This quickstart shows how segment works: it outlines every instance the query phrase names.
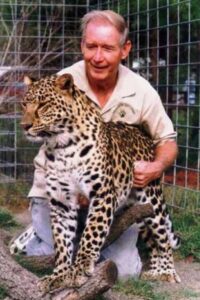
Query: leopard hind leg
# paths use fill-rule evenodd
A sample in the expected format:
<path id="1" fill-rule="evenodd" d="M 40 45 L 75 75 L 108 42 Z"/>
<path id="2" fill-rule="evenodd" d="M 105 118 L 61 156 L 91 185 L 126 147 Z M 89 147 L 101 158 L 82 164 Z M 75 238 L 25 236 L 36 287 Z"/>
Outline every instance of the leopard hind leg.
<path id="1" fill-rule="evenodd" d="M 178 249 L 181 245 L 181 241 L 180 237 L 176 234 L 175 233 L 173 227 L 172 221 L 168 212 L 165 203 L 164 206 L 165 206 L 163 210 L 166 212 L 165 219 L 166 228 L 170 244 L 171 244 L 172 249 Z"/>
<path id="2" fill-rule="evenodd" d="M 157 274 L 157 270 L 159 269 L 159 252 L 157 248 L 157 246 L 153 238 L 152 237 L 152 231 L 146 226 L 145 222 L 138 222 L 139 234 L 139 236 L 144 243 L 145 243 L 145 247 L 148 249 L 149 253 L 149 258 L 148 271 L 149 277 L 151 273 L 151 277 L 154 278 L 155 278 Z M 144 278 L 144 271 L 142 277 Z"/>
<path id="3" fill-rule="evenodd" d="M 150 269 L 143 273 L 143 278 L 153 280 L 159 280 L 173 282 L 180 282 L 180 279 L 178 275 L 175 270 L 173 258 L 172 247 L 169 239 L 166 220 L 165 221 L 166 211 L 162 209 L 165 207 L 162 196 L 162 192 L 159 186 L 148 186 L 138 192 L 139 196 L 140 202 L 145 203 L 151 203 L 153 207 L 154 212 L 154 216 L 145 219 L 144 222 L 148 229 L 145 234 L 151 236 L 148 240 L 148 246 L 151 250 L 150 261 Z"/>
<path id="4" fill-rule="evenodd" d="M 144 272 L 142 278 L 150 280 L 158 280 L 172 282 L 180 282 L 180 279 L 178 275 L 175 270 L 173 257 L 172 248 L 168 238 L 167 230 L 166 230 L 165 226 L 161 225 L 162 223 L 162 218 L 157 217 L 156 220 L 149 218 L 145 221 L 151 234 L 150 233 L 151 238 L 148 242 L 148 246 L 151 252 L 150 255 L 150 267 L 148 271 Z"/>

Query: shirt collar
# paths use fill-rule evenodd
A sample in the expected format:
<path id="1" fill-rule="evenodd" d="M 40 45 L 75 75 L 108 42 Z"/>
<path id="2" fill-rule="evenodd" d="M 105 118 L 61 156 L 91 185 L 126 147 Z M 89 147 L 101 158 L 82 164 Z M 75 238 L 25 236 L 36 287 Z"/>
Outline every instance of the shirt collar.
<path id="1" fill-rule="evenodd" d="M 85 92 L 88 97 L 94 102 L 98 105 L 99 105 L 98 99 L 97 98 L 93 92 L 89 84 L 88 77 L 87 79 L 86 73 L 85 62 L 83 61 L 81 61 L 79 65 L 79 66 L 81 69 L 81 75 L 80 77 L 76 77 L 75 83 L 79 88 L 80 89 Z"/>
<path id="2" fill-rule="evenodd" d="M 133 72 L 128 68 L 120 64 L 119 67 L 119 72 L 117 84 L 115 89 L 113 95 L 118 95 L 123 98 L 126 97 L 130 96 L 136 93 L 135 88 L 133 84 Z"/>
<path id="3" fill-rule="evenodd" d="M 128 68 L 120 64 L 119 67 L 118 79 L 115 87 L 111 96 L 106 104 L 103 109 L 103 112 L 108 110 L 112 106 L 115 104 L 116 100 L 132 96 L 136 93 L 133 83 L 133 75 L 134 73 Z M 81 60 L 82 75 L 82 79 L 75 82 L 79 88 L 85 92 L 89 98 L 91 98 L 95 103 L 99 105 L 98 100 L 92 90 L 89 84 L 86 74 L 85 66 L 85 62 Z"/>
<path id="4" fill-rule="evenodd" d="M 113 92 L 110 98 L 104 107 L 103 106 L 102 112 L 104 113 L 110 109 L 118 104 L 119 104 L 120 100 L 135 95 L 136 93 L 133 83 L 133 73 L 131 70 L 124 66 L 120 64 L 119 66 L 119 70 L 117 83 Z"/>

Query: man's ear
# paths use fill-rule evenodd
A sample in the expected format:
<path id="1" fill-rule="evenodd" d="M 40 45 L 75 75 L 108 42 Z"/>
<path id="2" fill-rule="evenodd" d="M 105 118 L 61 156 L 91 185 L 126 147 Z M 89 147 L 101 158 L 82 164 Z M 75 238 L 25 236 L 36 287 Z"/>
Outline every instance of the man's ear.
<path id="1" fill-rule="evenodd" d="M 62 90 L 67 90 L 71 88 L 74 82 L 73 79 L 72 75 L 67 73 L 68 74 L 58 75 L 58 77 L 56 79 L 55 85 L 61 89 Z"/>
<path id="2" fill-rule="evenodd" d="M 82 38 L 80 46 L 81 50 L 82 55 L 83 54 L 84 48 L 84 42 Z"/>
<path id="3" fill-rule="evenodd" d="M 132 44 L 130 40 L 125 41 L 127 42 L 122 46 L 122 58 L 123 60 L 126 59 L 129 54 L 132 47 Z"/>

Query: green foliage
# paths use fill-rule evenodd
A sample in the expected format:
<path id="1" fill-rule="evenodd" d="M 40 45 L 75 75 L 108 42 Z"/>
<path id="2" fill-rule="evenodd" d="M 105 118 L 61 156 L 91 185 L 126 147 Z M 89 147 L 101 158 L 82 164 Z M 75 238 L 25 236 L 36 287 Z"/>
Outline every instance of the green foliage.
<path id="1" fill-rule="evenodd" d="M 106 300 L 106 299 L 103 295 L 99 295 L 97 296 L 92 300 Z"/>
<path id="2" fill-rule="evenodd" d="M 38 267 L 34 265 L 34 262 L 25 261 L 23 258 L 23 256 L 17 255 L 16 257 L 15 255 L 15 260 L 23 267 L 33 273 L 39 277 L 43 277 L 43 276 L 52 274 L 53 270 L 53 266 L 52 268 L 45 268 L 45 266 L 42 270 L 37 268 Z"/>
<path id="3" fill-rule="evenodd" d="M 184 212 L 188 212 L 194 214 L 200 214 L 200 212 L 199 191 L 197 190 L 193 190 L 187 189 L 183 187 L 174 186 L 174 187 L 164 185 L 164 193 L 165 199 L 168 205 L 173 207 L 177 207 L 183 210 L 181 211 Z"/>
<path id="4" fill-rule="evenodd" d="M 169 298 L 167 294 L 157 293 L 154 292 L 153 287 L 153 283 L 141 280 L 131 279 L 124 282 L 120 282 L 120 281 L 114 286 L 114 290 L 125 294 L 126 295 L 133 295 L 142 297 L 145 300 L 168 300 Z"/>
<path id="5" fill-rule="evenodd" d="M 192 191 L 177 187 L 173 189 L 170 187 L 165 187 L 164 190 L 165 197 L 168 201 L 167 202 L 173 206 L 169 209 L 171 213 L 174 228 L 176 232 L 180 235 L 182 243 L 180 248 L 177 253 L 180 258 L 185 258 L 192 255 L 196 261 L 200 262 L 200 240 L 199 236 L 200 228 L 200 204 L 198 200 L 199 198 L 199 191 Z M 182 210 L 175 211 L 174 207 L 182 207 Z M 169 200 L 170 198 L 176 199 L 172 204 Z"/>
<path id="6" fill-rule="evenodd" d="M 6 296 L 8 296 L 7 290 L 3 287 L 5 286 L 0 286 L 0 300 L 2 300 L 6 298 Z"/>
<path id="7" fill-rule="evenodd" d="M 19 226 L 10 212 L 6 210 L 1 208 L 0 211 L 0 228 L 7 229 L 7 230 L 12 228 L 15 227 Z"/>
<path id="8" fill-rule="evenodd" d="M 19 50 L 16 63 L 18 65 L 31 66 L 35 67 L 40 65 L 40 72 L 44 67 L 52 68 L 59 67 L 63 49 L 63 44 L 59 38 L 63 36 L 63 29 L 65 33 L 65 37 L 70 37 L 65 44 L 65 51 L 75 51 L 79 49 L 79 43 L 78 39 L 69 39 L 72 35 L 79 31 L 79 26 L 72 20 L 72 16 L 75 16 L 75 12 L 77 12 L 78 7 L 70 4 L 75 4 L 72 0 L 67 2 L 65 6 L 61 0 L 54 1 L 50 0 L 46 0 L 44 5 L 39 3 L 38 0 L 22 1 L 18 1 L 17 6 L 14 0 L 5 0 L 3 6 L 1 7 L 0 34 L 5 37 L 0 40 L 0 48 L 5 49 L 8 47 L 9 51 L 17 51 Z M 5 65 L 13 65 L 13 55 L 7 54 L 5 58 L 4 55 L 5 51 L 2 51 L 2 56 L 5 60 Z M 43 54 L 48 48 L 48 52 L 52 52 L 52 55 L 40 55 L 42 67 L 38 60 L 39 56 L 32 53 L 40 50 Z M 41 36 L 39 48 L 38 47 L 37 39 L 38 31 L 38 23 L 40 23 Z M 61 21 L 63 17 L 63 11 L 65 15 L 66 22 Z M 80 9 L 80 15 L 82 12 L 81 7 Z M 20 52 L 22 48 L 24 52 Z M 57 55 L 60 51 L 61 55 Z"/>
<path id="9" fill-rule="evenodd" d="M 8 208 L 12 211 L 19 211 L 27 207 L 28 205 L 27 196 L 26 198 L 30 186 L 28 183 L 21 181 L 17 181 L 15 182 L 0 184 L 0 205 Z"/>
<path id="10" fill-rule="evenodd" d="M 187 299 L 191 299 L 191 298 L 195 300 L 195 298 L 198 300 L 200 296 L 200 293 L 194 291 L 190 289 L 184 289 L 183 292 L 184 297 Z"/>
<path id="11" fill-rule="evenodd" d="M 192 255 L 196 261 L 200 262 L 200 240 L 199 236 L 200 230 L 200 216 L 189 213 L 181 213 L 177 214 L 177 213 L 173 215 L 173 224 L 177 232 L 180 234 L 182 242 L 180 249 L 178 250 L 181 258 L 184 258 L 188 256 Z"/>
<path id="12" fill-rule="evenodd" d="M 177 116 L 175 110 L 172 118 L 175 124 L 177 122 L 178 126 L 176 129 L 178 135 L 178 139 L 177 141 L 180 146 L 179 149 L 179 154 L 177 160 L 177 164 L 182 166 L 186 166 L 187 164 L 192 167 L 195 168 L 197 167 L 198 155 L 198 142 L 199 144 L 198 138 L 199 114 L 199 110 L 195 107 L 191 107 L 187 110 L 189 111 L 179 110 L 178 114 Z M 188 145 L 190 147 L 189 151 L 184 145 Z M 187 124 L 190 126 L 186 126 L 187 118 L 189 123 Z M 177 120 L 176 122 L 176 118 L 178 118 Z"/>

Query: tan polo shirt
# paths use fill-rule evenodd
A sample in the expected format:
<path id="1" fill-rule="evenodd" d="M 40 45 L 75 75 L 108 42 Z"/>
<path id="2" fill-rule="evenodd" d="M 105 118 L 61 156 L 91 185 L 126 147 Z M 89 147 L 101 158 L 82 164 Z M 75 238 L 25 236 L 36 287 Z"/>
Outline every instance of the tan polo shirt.
<path id="1" fill-rule="evenodd" d="M 110 98 L 102 110 L 102 115 L 105 121 L 121 121 L 130 124 L 138 124 L 143 125 L 152 138 L 155 144 L 167 139 L 171 139 L 176 137 L 176 133 L 173 128 L 173 124 L 167 115 L 158 94 L 152 86 L 143 78 L 122 65 L 119 65 L 119 74 L 116 86 Z M 33 185 L 29 193 L 28 197 L 46 197 L 44 176 L 45 170 L 45 154 L 44 156 L 43 145 L 34 160 L 35 168 L 34 180 Z M 58 75 L 69 73 L 73 76 L 75 84 L 89 96 L 94 102 L 98 104 L 98 101 L 91 89 L 88 82 L 85 71 L 85 64 L 83 60 L 67 68 L 61 70 Z"/>
<path id="2" fill-rule="evenodd" d="M 149 82 L 139 75 L 133 72 L 125 66 L 121 65 L 119 67 L 119 74 L 116 86 L 110 98 L 102 110 L 102 115 L 105 121 L 120 121 L 131 124 L 139 124 L 144 126 L 156 144 L 164 139 L 175 138 L 176 134 L 173 128 L 173 124 L 167 115 L 162 104 L 160 97 L 156 91 L 149 83 Z M 98 104 L 98 100 L 92 91 L 89 85 L 85 72 L 85 65 L 83 60 L 71 66 L 60 71 L 58 74 L 70 73 L 74 78 L 75 84 L 89 96 L 92 100 Z"/>

